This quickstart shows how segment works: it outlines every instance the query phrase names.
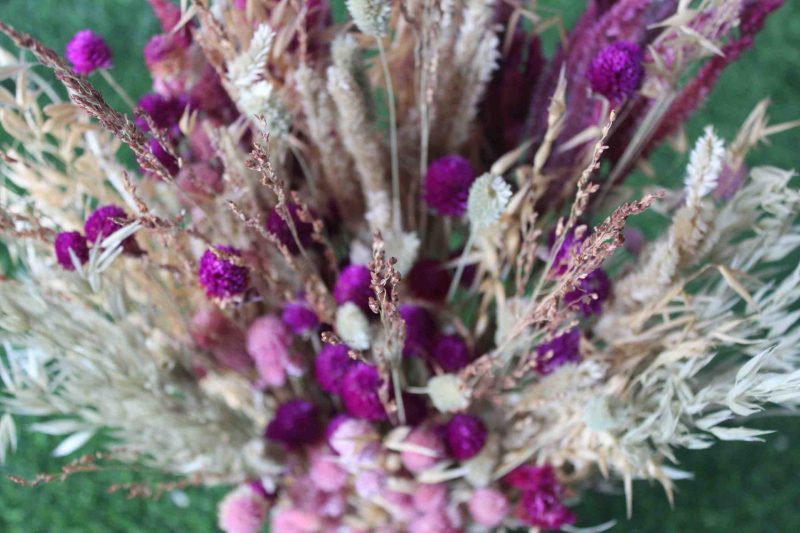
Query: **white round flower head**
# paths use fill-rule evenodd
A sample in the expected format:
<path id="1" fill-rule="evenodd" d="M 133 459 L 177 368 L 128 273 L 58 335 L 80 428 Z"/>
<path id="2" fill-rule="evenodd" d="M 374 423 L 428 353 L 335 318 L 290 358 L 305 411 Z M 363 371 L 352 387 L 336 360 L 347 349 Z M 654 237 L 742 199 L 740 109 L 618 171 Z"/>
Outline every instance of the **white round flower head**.
<path id="1" fill-rule="evenodd" d="M 418 251 L 420 245 L 420 241 L 415 232 L 387 231 L 384 238 L 386 255 L 387 259 L 394 256 L 397 260 L 395 268 L 401 275 L 405 276 L 416 260 Z"/>
<path id="2" fill-rule="evenodd" d="M 360 308 L 355 304 L 351 302 L 346 302 L 337 309 L 336 316 L 336 329 L 338 334 L 345 343 L 352 348 L 358 350 L 364 350 L 370 348 L 370 336 L 369 323 L 367 318 Z"/>
<path id="3" fill-rule="evenodd" d="M 436 409 L 443 413 L 460 411 L 466 409 L 469 405 L 469 391 L 463 382 L 457 375 L 451 374 L 442 374 L 431 378 L 427 384 L 427 391 L 430 398 Z"/>
<path id="4" fill-rule="evenodd" d="M 507 206 L 512 196 L 511 187 L 500 177 L 486 173 L 477 179 L 472 185 L 469 192 L 467 210 L 468 218 L 473 230 L 478 230 L 488 228 L 497 222 Z"/>
<path id="5" fill-rule="evenodd" d="M 350 14 L 359 30 L 365 34 L 376 37 L 383 37 L 387 35 L 391 18 L 391 3 L 387 0 L 346 0 L 346 5 Z"/>
<path id="6" fill-rule="evenodd" d="M 462 466 L 466 471 L 465 478 L 468 483 L 477 488 L 481 488 L 489 486 L 492 482 L 495 469 L 499 461 L 499 444 L 495 438 L 490 435 L 486 443 L 479 454 L 465 462 Z"/>

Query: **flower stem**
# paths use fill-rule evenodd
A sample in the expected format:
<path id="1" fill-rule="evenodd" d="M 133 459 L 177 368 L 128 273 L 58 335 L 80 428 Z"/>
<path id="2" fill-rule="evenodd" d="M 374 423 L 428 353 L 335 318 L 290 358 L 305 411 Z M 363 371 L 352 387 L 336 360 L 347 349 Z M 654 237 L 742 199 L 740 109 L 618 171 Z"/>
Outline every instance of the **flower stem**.
<path id="1" fill-rule="evenodd" d="M 128 94 L 122 86 L 118 84 L 111 74 L 107 70 L 103 69 L 99 69 L 100 74 L 124 102 L 131 110 L 135 109 L 136 105 Z"/>
<path id="2" fill-rule="evenodd" d="M 452 300 L 454 296 L 464 271 L 466 258 L 475 241 L 475 233 L 470 230 L 469 236 L 460 256 L 459 259 L 455 275 L 452 280 L 448 291 L 447 298 L 448 302 Z"/>
<path id="3" fill-rule="evenodd" d="M 401 214 L 398 149 L 397 134 L 397 129 L 396 106 L 391 76 L 384 46 L 381 38 L 376 38 L 386 86 L 390 124 L 391 173 L 392 177 L 392 194 L 393 222 L 396 229 L 400 230 L 402 225 Z"/>

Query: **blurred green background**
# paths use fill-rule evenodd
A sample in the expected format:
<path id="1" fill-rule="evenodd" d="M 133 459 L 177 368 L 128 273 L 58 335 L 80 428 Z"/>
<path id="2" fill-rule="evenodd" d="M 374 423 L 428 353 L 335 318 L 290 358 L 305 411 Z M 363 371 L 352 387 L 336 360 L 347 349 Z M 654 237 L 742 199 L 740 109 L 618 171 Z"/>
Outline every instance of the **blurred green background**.
<path id="1" fill-rule="evenodd" d="M 763 443 L 721 443 L 706 451 L 679 453 L 680 467 L 696 473 L 696 480 L 678 482 L 675 510 L 671 510 L 661 488 L 640 482 L 635 485 L 633 519 L 626 520 L 623 493 L 586 495 L 575 509 L 582 527 L 618 519 L 615 531 L 648 532 L 783 532 L 800 531 L 800 420 L 791 418 L 763 418 L 749 425 L 778 430 Z M 0 531 L 9 533 L 60 532 L 157 531 L 161 532 L 216 531 L 215 505 L 226 489 L 186 489 L 188 500 L 166 496 L 159 500 L 127 500 L 123 494 L 109 495 L 106 491 L 111 484 L 153 479 L 152 474 L 132 472 L 107 472 L 76 475 L 65 481 L 32 488 L 17 486 L 6 478 L 10 475 L 32 478 L 38 472 L 57 472 L 63 462 L 49 456 L 56 442 L 48 437 L 23 432 L 19 437 L 20 448 L 0 469 Z M 693 118 L 688 131 L 693 138 L 707 124 L 714 124 L 723 136 L 730 139 L 754 105 L 765 96 L 773 100 L 770 115 L 775 122 L 800 118 L 800 23 L 800 4 L 791 1 L 770 19 L 753 50 L 724 74 L 708 105 Z M 107 38 L 115 56 L 114 76 L 136 99 L 147 91 L 151 83 L 140 52 L 149 37 L 159 30 L 145 0 L 0 0 L 0 19 L 30 33 L 62 53 L 67 40 L 79 29 L 92 28 Z M 760 148 L 750 159 L 750 164 L 770 164 L 786 168 L 797 167 L 799 133 L 791 132 L 775 137 L 771 145 Z M 657 156 L 659 177 L 669 181 L 681 176 L 686 159 L 663 149 Z M 539 4 L 563 10 L 568 27 L 586 3 L 578 0 L 548 0 Z M 99 77 L 94 79 L 115 106 L 122 103 Z"/>

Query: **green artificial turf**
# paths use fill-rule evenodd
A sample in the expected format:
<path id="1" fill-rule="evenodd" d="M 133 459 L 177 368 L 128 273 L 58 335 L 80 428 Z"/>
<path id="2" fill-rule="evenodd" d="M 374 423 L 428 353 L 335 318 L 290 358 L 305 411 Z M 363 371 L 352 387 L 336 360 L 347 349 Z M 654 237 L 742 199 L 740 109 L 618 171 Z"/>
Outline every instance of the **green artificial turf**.
<path id="1" fill-rule="evenodd" d="M 636 482 L 633 519 L 626 521 L 624 498 L 619 490 L 612 494 L 587 494 L 575 508 L 581 527 L 618 519 L 617 531 L 660 532 L 779 532 L 800 531 L 800 448 L 800 423 L 796 418 L 762 419 L 750 425 L 779 430 L 763 443 L 721 443 L 708 450 L 679 453 L 680 467 L 696 473 L 696 480 L 678 482 L 675 511 L 671 510 L 660 487 Z M 127 500 L 123 494 L 109 495 L 107 490 L 112 484 L 156 479 L 152 473 L 110 472 L 78 474 L 66 480 L 32 488 L 18 486 L 6 479 L 9 474 L 31 478 L 38 472 L 57 472 L 63 462 L 48 455 L 56 442 L 52 437 L 21 432 L 18 451 L 0 469 L 0 531 L 9 533 L 123 531 L 195 532 L 215 530 L 215 506 L 225 489 L 187 489 L 188 507 L 179 507 L 169 495 L 159 500 Z M 800 118 L 800 100 L 796 94 L 800 83 L 800 4 L 789 1 L 782 11 L 770 19 L 755 48 L 724 74 L 709 103 L 693 118 L 688 131 L 694 137 L 707 124 L 712 124 L 729 140 L 757 101 L 769 96 L 773 103 L 770 115 L 775 122 Z M 141 55 L 142 46 L 159 28 L 144 0 L 0 0 L 0 19 L 34 35 L 61 52 L 69 38 L 80 29 L 91 28 L 106 37 L 115 55 L 114 76 L 136 99 L 147 91 L 151 83 Z M 749 162 L 790 168 L 798 166 L 798 133 L 794 131 L 775 137 L 771 145 L 758 149 Z M 658 180 L 673 183 L 681 178 L 686 159 L 663 149 L 657 156 Z M 540 3 L 564 9 L 568 24 L 585 3 L 575 0 L 544 0 Z M 97 82 L 112 104 L 122 109 L 122 103 L 98 77 Z"/>

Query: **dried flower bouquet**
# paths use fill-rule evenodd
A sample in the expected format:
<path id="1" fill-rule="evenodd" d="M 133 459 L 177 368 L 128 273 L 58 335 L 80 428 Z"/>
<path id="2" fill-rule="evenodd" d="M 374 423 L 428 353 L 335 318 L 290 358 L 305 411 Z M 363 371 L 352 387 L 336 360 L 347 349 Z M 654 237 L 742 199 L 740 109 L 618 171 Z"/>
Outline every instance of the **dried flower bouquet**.
<path id="1" fill-rule="evenodd" d="M 1 153 L 0 232 L 16 269 L 0 280 L 0 335 L 4 349 L 0 459 L 17 444 L 13 415 L 40 417 L 29 429 L 65 437 L 54 452 L 62 457 L 101 437 L 108 451 L 70 463 L 62 474 L 99 469 L 107 462 L 137 463 L 179 477 L 172 485 L 126 487 L 136 496 L 188 485 L 238 485 L 220 504 L 219 526 L 230 533 L 258 532 L 267 521 L 274 532 L 571 530 L 576 519 L 568 504 L 601 476 L 622 482 L 631 509 L 633 479 L 657 479 L 672 498 L 675 448 L 704 449 L 719 440 L 757 440 L 763 432 L 743 427 L 743 419 L 763 409 L 794 409 L 800 402 L 800 268 L 785 269 L 800 249 L 799 195 L 789 170 L 747 166 L 747 154 L 765 139 L 798 123 L 769 124 L 764 101 L 753 110 L 734 139 L 723 140 L 709 126 L 690 150 L 682 189 L 633 188 L 625 180 L 636 167 L 648 169 L 648 155 L 668 138 L 681 139 L 683 124 L 708 94 L 722 71 L 748 48 L 779 0 L 592 0 L 553 58 L 544 58 L 539 35 L 559 21 L 523 0 L 347 0 L 351 21 L 335 25 L 327 0 L 149 0 L 164 29 L 143 50 L 154 88 L 127 111 L 112 109 L 90 81 L 101 74 L 130 102 L 109 72 L 114 58 L 102 37 L 88 29 L 77 33 L 62 56 L 1 21 L 0 28 L 25 54 L 0 49 L 0 126 L 10 137 Z M 668 220 L 663 235 L 649 243 L 627 219 L 651 208 Z M 68 101 L 25 57 L 31 54 L 66 86 Z M 125 168 L 119 156 L 130 148 L 139 168 Z"/>

